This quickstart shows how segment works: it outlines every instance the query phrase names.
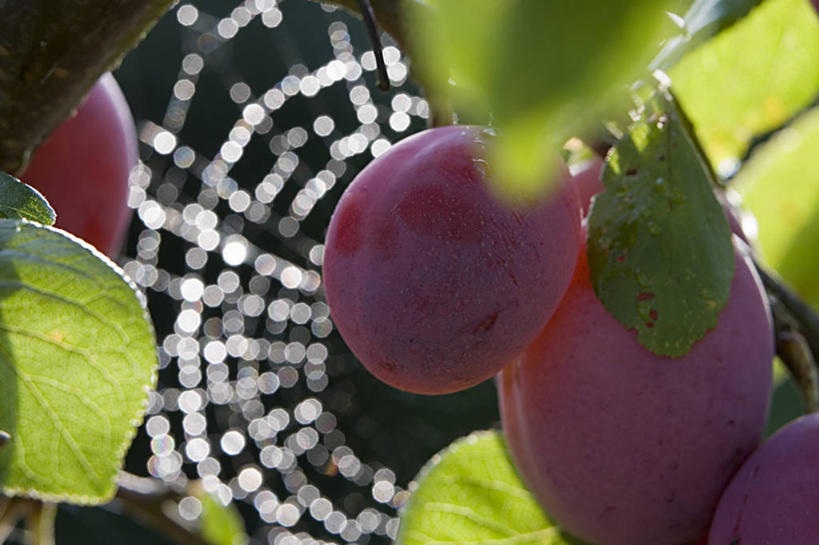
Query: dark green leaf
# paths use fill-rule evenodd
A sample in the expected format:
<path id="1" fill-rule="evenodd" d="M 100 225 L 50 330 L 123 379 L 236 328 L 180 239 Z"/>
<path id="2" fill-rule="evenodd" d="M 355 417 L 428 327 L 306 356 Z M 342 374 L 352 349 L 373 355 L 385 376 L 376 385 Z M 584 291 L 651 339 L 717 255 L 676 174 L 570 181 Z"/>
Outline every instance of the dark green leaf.
<path id="1" fill-rule="evenodd" d="M 664 31 L 671 26 L 664 12 L 668 5 L 666 0 L 634 0 L 627 2 L 600 0 L 551 1 L 513 0 L 454 1 L 430 0 L 414 25 L 418 39 L 415 44 L 416 65 L 425 78 L 431 100 L 450 95 L 462 120 L 484 123 L 491 115 L 504 137 L 497 139 L 490 161 L 499 189 L 514 196 L 529 196 L 547 189 L 551 169 L 564 142 L 597 124 L 600 114 L 609 110 L 634 80 L 642 75 L 649 61 L 656 53 Z"/>
<path id="2" fill-rule="evenodd" d="M 732 175 L 753 137 L 778 128 L 815 100 L 819 91 L 819 20 L 811 3 L 806 0 L 766 0 L 746 17 L 682 59 L 670 73 L 675 93 L 695 127 L 697 136 L 715 168 L 724 176 Z"/>
<path id="3" fill-rule="evenodd" d="M 672 66 L 686 53 L 743 17 L 762 0 L 695 0 L 681 20 L 681 31 L 679 35 L 668 40 L 660 53 L 651 64 L 652 68 L 667 70 Z"/>
<path id="4" fill-rule="evenodd" d="M 713 192 L 710 172 L 672 103 L 658 94 L 656 108 L 634 123 L 609 156 L 603 175 L 606 191 L 595 198 L 589 221 L 589 261 L 594 288 L 605 307 L 625 326 L 638 330 L 638 342 L 657 355 L 681 356 L 716 323 L 718 314 L 728 299 L 734 263 L 730 232 L 724 213 Z"/>
<path id="5" fill-rule="evenodd" d="M 471 545 L 581 545 L 579 541 L 566 535 L 548 519 L 533 497 L 520 480 L 508 456 L 503 435 L 489 431 L 475 433 L 454 443 L 431 459 L 416 479 L 418 483 L 402 513 L 396 545 L 461 545 L 467 543 Z"/>
<path id="6" fill-rule="evenodd" d="M 115 478 L 146 407 L 148 390 L 155 384 L 157 359 L 154 333 L 141 296 L 114 265 L 87 245 L 59 230 L 23 220 L 0 219 L 0 402 L 0 428 L 11 435 L 7 445 L 0 450 L 0 494 L 27 495 L 49 500 L 79 503 L 99 503 L 109 500 L 116 489 Z"/>
<path id="7" fill-rule="evenodd" d="M 54 224 L 57 215 L 42 195 L 34 188 L 5 173 L 0 172 L 0 218 L 19 219 L 26 219 L 50 226 Z"/>

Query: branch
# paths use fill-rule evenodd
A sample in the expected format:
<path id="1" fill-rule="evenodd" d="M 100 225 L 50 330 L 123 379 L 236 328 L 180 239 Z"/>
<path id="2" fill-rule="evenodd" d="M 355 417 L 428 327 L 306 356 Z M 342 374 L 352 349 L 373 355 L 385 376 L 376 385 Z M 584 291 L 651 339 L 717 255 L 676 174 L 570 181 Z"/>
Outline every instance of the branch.
<path id="1" fill-rule="evenodd" d="M 773 319 L 776 344 L 776 352 L 788 369 L 801 392 L 805 411 L 810 413 L 819 411 L 819 377 L 814 356 L 804 337 L 800 332 L 798 323 L 781 301 L 773 295 L 769 295 Z"/>
<path id="2" fill-rule="evenodd" d="M 0 4 L 0 170 L 19 175 L 24 170 L 33 151 L 82 99 L 101 75 L 117 66 L 125 53 L 135 46 L 175 0 L 2 0 Z"/>
<path id="3" fill-rule="evenodd" d="M 409 47 L 409 42 L 404 25 L 402 15 L 402 0 L 371 0 L 372 8 L 374 14 L 380 28 L 384 29 L 399 45 L 405 52 Z M 359 0 L 311 0 L 313 1 L 335 5 L 344 9 L 350 12 L 357 17 L 362 18 Z"/>
<path id="4" fill-rule="evenodd" d="M 795 319 L 799 326 L 799 330 L 804 336 L 815 358 L 819 353 L 819 315 L 788 286 L 780 279 L 776 278 L 757 262 L 754 262 L 763 284 L 768 292 L 776 297 Z"/>
<path id="5" fill-rule="evenodd" d="M 116 493 L 115 500 L 127 514 L 146 525 L 154 528 L 180 545 L 213 545 L 194 529 L 190 528 L 171 514 L 179 501 L 190 494 L 180 488 L 175 488 L 157 479 L 145 478 L 122 472 L 118 481 L 118 489 Z"/>
<path id="6" fill-rule="evenodd" d="M 48 502 L 37 502 L 35 506 L 28 512 L 27 519 L 27 528 L 29 532 L 28 544 L 32 545 L 55 545 L 54 531 L 57 512 L 57 504 Z"/>
<path id="7" fill-rule="evenodd" d="M 412 58 L 413 52 L 413 41 L 416 37 L 412 35 L 413 26 L 409 20 L 430 12 L 432 8 L 423 0 L 370 0 L 373 12 L 379 27 L 388 33 L 395 41 L 403 52 Z M 431 89 L 445 89 L 446 85 L 441 82 L 436 85 L 431 85 L 428 79 L 431 75 L 411 65 L 410 69 L 411 75 L 416 84 L 423 88 L 425 97 L 430 107 L 430 124 L 435 127 L 453 124 L 452 104 L 446 93 L 433 93 Z M 331 4 L 342 8 L 363 19 L 360 9 L 360 0 L 313 0 L 311 1 Z M 421 22 L 415 22 L 415 27 L 424 24 Z"/>
<path id="8" fill-rule="evenodd" d="M 26 498 L 8 497 L 0 495 L 0 544 L 5 542 L 16 528 L 19 521 L 33 510 L 37 502 Z"/>

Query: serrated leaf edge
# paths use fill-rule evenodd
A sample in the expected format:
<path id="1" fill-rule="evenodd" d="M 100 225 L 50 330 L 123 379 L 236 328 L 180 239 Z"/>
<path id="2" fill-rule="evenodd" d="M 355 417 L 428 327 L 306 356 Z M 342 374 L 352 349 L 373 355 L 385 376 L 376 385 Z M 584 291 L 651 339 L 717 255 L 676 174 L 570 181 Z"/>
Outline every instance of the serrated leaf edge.
<path id="1" fill-rule="evenodd" d="M 143 311 L 142 317 L 148 325 L 153 342 L 156 347 L 156 332 L 148 310 L 146 297 L 133 280 L 120 267 L 104 254 L 87 242 L 64 230 L 25 219 L 16 219 L 0 218 L 0 222 L 12 222 L 20 224 L 27 224 L 39 229 L 49 230 L 65 237 L 90 252 L 107 266 L 115 273 L 130 287 Z M 93 496 L 77 494 L 57 494 L 43 493 L 31 488 L 6 487 L 0 486 L 0 493 L 11 496 L 23 496 L 44 501 L 57 502 L 66 502 L 82 505 L 89 505 L 105 503 L 112 499 L 117 489 L 116 476 L 111 482 L 108 490 L 100 496 Z M 118 462 L 117 474 L 122 468 L 125 460 L 125 456 L 144 419 L 148 405 L 150 392 L 155 389 L 158 377 L 158 367 L 155 363 L 151 368 L 150 376 L 142 389 L 144 396 L 142 405 L 133 416 L 130 421 L 131 425 L 123 438 L 117 451 Z"/>

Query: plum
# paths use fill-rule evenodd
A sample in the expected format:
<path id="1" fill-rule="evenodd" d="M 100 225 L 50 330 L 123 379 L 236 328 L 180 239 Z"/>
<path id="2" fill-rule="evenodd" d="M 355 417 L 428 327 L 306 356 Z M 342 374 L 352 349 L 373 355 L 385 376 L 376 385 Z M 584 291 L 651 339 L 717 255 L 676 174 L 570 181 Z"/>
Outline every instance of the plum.
<path id="1" fill-rule="evenodd" d="M 74 115 L 61 123 L 37 150 L 27 168 L 20 178 L 24 182 L 38 189 L 46 198 L 57 213 L 55 226 L 63 229 L 88 242 L 112 258 L 118 252 L 127 229 L 131 213 L 127 205 L 129 190 L 129 173 L 138 160 L 136 132 L 129 108 L 119 87 L 111 74 L 104 74 L 94 86 Z"/>
<path id="2" fill-rule="evenodd" d="M 323 280 L 332 316 L 340 334 L 363 365 L 379 379 L 401 390 L 426 394 L 442 394 L 465 389 L 493 376 L 533 340 L 552 314 L 569 283 L 581 244 L 580 207 L 566 169 L 562 165 L 556 190 L 534 203 L 502 203 L 492 191 L 483 154 L 490 133 L 477 127 L 453 126 L 427 130 L 404 140 L 373 161 L 354 180 L 341 198 L 327 230 Z"/>
<path id="3" fill-rule="evenodd" d="M 743 465 L 733 478 L 719 501 L 709 534 L 708 545 L 813 545 L 819 542 L 819 455 L 819 414 L 810 414 L 793 421 L 769 438 Z"/>
<path id="4" fill-rule="evenodd" d="M 511 453 L 524 480 L 548 514 L 568 532 L 599 545 L 680 545 L 702 537 L 721 493 L 734 472 L 758 444 L 763 433 L 771 390 L 771 363 L 774 351 L 771 321 L 766 298 L 748 256 L 737 250 L 730 297 L 716 324 L 685 356 L 673 359 L 654 355 L 638 344 L 636 332 L 625 329 L 603 306 L 593 291 L 584 251 L 572 282 L 556 313 L 531 346 L 499 376 L 501 411 Z"/>

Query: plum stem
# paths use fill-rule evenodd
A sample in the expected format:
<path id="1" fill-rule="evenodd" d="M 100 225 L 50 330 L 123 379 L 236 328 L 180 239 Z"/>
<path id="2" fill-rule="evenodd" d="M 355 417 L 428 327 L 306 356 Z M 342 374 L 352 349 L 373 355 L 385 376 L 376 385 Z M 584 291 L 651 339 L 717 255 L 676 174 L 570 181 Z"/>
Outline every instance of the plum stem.
<path id="1" fill-rule="evenodd" d="M 372 45 L 376 63 L 377 75 L 377 85 L 383 91 L 388 91 L 390 88 L 390 84 L 386 66 L 383 55 L 383 47 L 379 35 L 376 20 L 370 0 L 358 0 L 359 9 L 369 37 L 370 41 Z"/>
<path id="2" fill-rule="evenodd" d="M 415 10 L 422 11 L 432 9 L 422 0 L 366 0 L 379 26 L 393 38 L 402 51 L 411 55 L 413 42 L 411 34 L 412 24 L 407 24 L 407 20 L 412 18 L 411 12 Z M 454 121 L 451 102 L 446 93 L 431 93 L 430 89 L 442 89 L 446 87 L 440 84 L 436 86 L 430 85 L 430 81 L 425 81 L 426 74 L 412 65 L 410 69 L 413 79 L 425 90 L 424 94 L 430 108 L 429 126 L 436 127 L 452 125 Z M 317 2 L 328 3 L 343 8 L 364 20 L 367 25 L 366 8 L 362 6 L 364 0 L 311 0 Z M 374 49 L 381 49 L 374 45 Z M 378 63 L 378 54 L 375 59 Z"/>

